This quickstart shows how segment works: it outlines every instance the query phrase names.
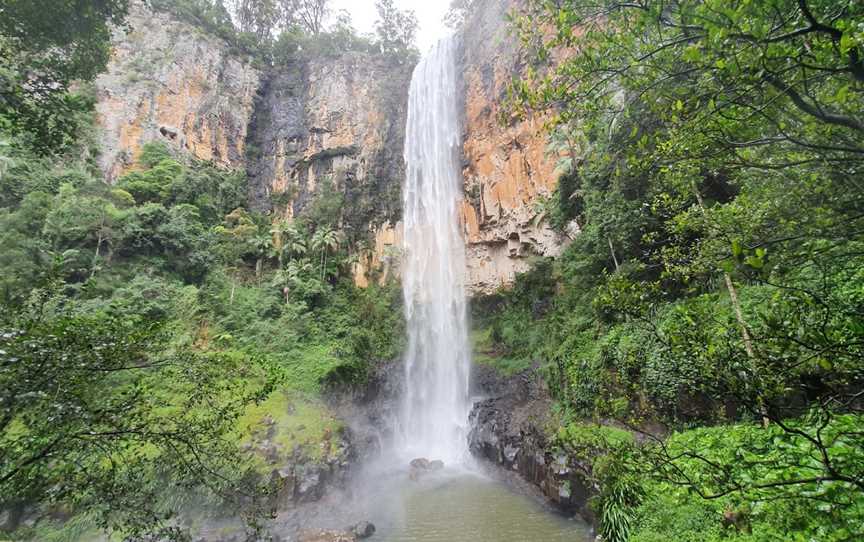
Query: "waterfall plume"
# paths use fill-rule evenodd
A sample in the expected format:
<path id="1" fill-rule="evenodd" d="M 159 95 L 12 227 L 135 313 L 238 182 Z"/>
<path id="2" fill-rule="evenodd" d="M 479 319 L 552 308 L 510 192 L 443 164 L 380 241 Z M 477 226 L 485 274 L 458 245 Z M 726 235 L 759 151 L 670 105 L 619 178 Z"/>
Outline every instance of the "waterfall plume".
<path id="1" fill-rule="evenodd" d="M 401 449 L 406 453 L 459 463 L 467 453 L 466 433 L 469 408 L 469 380 L 471 357 L 467 334 L 464 244 L 457 215 L 462 186 L 459 157 L 461 142 L 457 99 L 456 42 L 453 37 L 439 42 L 415 68 L 410 87 L 404 156 L 407 168 L 403 197 L 404 221 L 403 293 L 408 333 L 408 346 L 405 358 L 406 383 L 400 420 Z"/>

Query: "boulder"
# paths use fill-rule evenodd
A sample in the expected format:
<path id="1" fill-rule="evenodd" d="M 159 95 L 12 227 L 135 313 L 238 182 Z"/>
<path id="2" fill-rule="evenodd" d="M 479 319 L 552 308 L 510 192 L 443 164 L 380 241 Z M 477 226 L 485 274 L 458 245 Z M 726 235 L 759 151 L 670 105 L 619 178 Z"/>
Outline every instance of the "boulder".
<path id="1" fill-rule="evenodd" d="M 425 458 L 416 458 L 410 461 L 410 465 L 412 468 L 424 470 L 429 470 L 431 462 Z"/>
<path id="2" fill-rule="evenodd" d="M 416 458 L 410 462 L 409 478 L 413 481 L 417 481 L 422 476 L 428 472 L 440 470 L 444 468 L 444 462 L 440 460 L 433 460 L 431 461 L 425 458 Z"/>
<path id="3" fill-rule="evenodd" d="M 371 537 L 375 533 L 376 529 L 374 525 L 370 522 L 365 521 L 361 521 L 354 525 L 349 531 L 358 539 L 363 539 Z"/>
<path id="4" fill-rule="evenodd" d="M 297 479 L 296 486 L 296 497 L 301 502 L 308 502 L 317 500 L 321 497 L 324 487 L 324 483 L 320 466 L 313 463 L 306 463 L 295 466 L 295 475 Z"/>

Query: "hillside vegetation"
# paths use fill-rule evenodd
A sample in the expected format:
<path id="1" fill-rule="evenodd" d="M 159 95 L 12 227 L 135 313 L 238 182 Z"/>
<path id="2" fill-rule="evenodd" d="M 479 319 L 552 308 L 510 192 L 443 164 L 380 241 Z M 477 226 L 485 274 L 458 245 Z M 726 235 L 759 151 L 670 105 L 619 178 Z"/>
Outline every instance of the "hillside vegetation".
<path id="1" fill-rule="evenodd" d="M 128 6 L 126 1 L 90 3 L 18 2 L 1 2 L 0 141 L 0 508 L 5 512 L 0 529 L 15 530 L 14 539 L 86 539 L 103 530 L 134 539 L 186 539 L 189 525 L 177 522 L 179 510 L 206 510 L 246 519 L 251 533 L 270 512 L 271 472 L 278 461 L 325 461 L 323 446 L 344 428 L 320 399 L 322 388 L 362 383 L 372 363 L 396 357 L 401 349 L 401 297 L 395 284 L 356 289 L 351 279 L 352 257 L 366 240 L 343 238 L 343 197 L 327 178 L 300 215 L 291 220 L 249 211 L 247 172 L 227 170 L 180 154 L 158 141 L 142 147 L 133 168 L 109 185 L 98 168 L 91 80 L 108 62 L 110 24 L 122 24 Z M 153 3 L 255 52 L 261 63 L 275 63 L 273 33 L 253 38 L 246 28 L 234 29 L 221 3 L 180 1 Z M 286 22 L 291 39 L 331 47 L 321 51 L 305 46 L 303 55 L 332 54 L 361 41 L 345 23 L 332 31 Z M 384 52 L 370 41 L 365 46 L 375 54 L 410 55 L 409 42 Z M 263 453 L 262 440 L 279 456 Z"/>
<path id="2" fill-rule="evenodd" d="M 536 1 L 511 16 L 530 66 L 527 76 L 511 85 L 508 115 L 546 114 L 561 177 L 557 192 L 537 209 L 561 229 L 574 221 L 581 231 L 560 259 L 540 261 L 508 292 L 479 306 L 476 322 L 510 364 L 540 359 L 555 397 L 559 445 L 578 454 L 599 454 L 592 476 L 602 489 L 595 505 L 605 541 L 710 540 L 858 540 L 864 537 L 864 442 L 861 393 L 864 374 L 864 200 L 861 195 L 864 160 L 864 11 L 858 2 L 808 0 L 663 2 Z M 616 439 L 611 425 L 635 431 L 637 440 Z"/>

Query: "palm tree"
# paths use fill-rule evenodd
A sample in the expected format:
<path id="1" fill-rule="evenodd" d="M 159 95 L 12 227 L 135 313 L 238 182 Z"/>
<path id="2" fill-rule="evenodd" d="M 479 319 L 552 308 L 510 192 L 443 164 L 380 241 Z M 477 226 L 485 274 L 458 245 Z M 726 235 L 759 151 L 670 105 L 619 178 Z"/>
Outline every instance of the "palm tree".
<path id="1" fill-rule="evenodd" d="M 324 281 L 325 277 L 326 261 L 328 252 L 335 251 L 339 245 L 339 236 L 337 232 L 328 228 L 323 228 L 316 231 L 311 240 L 311 248 L 316 251 L 320 250 L 321 272 L 321 280 Z"/>
<path id="2" fill-rule="evenodd" d="M 280 270 L 283 265 L 283 258 L 289 244 L 285 242 L 297 236 L 297 231 L 293 224 L 287 220 L 280 220 L 271 226 L 270 233 L 273 237 L 273 254 L 278 260 Z"/>
<path id="3" fill-rule="evenodd" d="M 256 267 L 256 277 L 260 277 L 264 261 L 268 255 L 272 253 L 272 249 L 273 243 L 272 238 L 268 235 L 259 234 L 252 238 L 250 241 L 257 256 Z"/>
<path id="4" fill-rule="evenodd" d="M 290 303 L 290 293 L 293 287 L 302 281 L 302 276 L 312 270 L 312 264 L 305 260 L 296 260 L 288 263 L 286 267 L 278 270 L 273 280 L 273 285 L 281 288 L 282 292 L 285 297 L 286 304 Z"/>
<path id="5" fill-rule="evenodd" d="M 304 256 L 307 252 L 307 246 L 306 242 L 298 232 L 295 232 L 295 235 L 290 238 L 287 247 L 288 252 L 292 256 Z"/>
<path id="6" fill-rule="evenodd" d="M 10 142 L 5 139 L 0 139 L 0 179 L 4 176 L 6 172 L 14 166 L 15 162 L 11 155 L 12 153 L 12 147 Z"/>

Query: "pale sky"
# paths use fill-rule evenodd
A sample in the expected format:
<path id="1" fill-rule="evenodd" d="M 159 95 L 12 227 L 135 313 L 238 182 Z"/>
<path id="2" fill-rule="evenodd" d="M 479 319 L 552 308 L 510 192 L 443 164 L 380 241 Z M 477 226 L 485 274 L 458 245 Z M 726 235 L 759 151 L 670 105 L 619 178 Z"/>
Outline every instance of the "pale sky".
<path id="1" fill-rule="evenodd" d="M 424 53 L 435 43 L 451 31 L 443 24 L 443 18 L 451 0 L 394 0 L 395 6 L 402 10 L 410 9 L 415 11 L 419 24 L 417 43 L 420 52 Z M 331 7 L 334 14 L 343 9 L 347 10 L 351 15 L 353 25 L 360 34 L 374 32 L 374 23 L 377 18 L 377 13 L 375 9 L 375 0 L 331 0 Z"/>

